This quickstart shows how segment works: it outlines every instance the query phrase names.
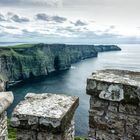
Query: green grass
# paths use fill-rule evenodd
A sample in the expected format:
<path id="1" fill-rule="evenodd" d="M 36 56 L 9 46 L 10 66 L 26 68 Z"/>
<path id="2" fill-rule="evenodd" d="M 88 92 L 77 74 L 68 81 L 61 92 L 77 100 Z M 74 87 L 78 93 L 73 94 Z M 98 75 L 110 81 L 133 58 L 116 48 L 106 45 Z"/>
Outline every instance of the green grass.
<path id="1" fill-rule="evenodd" d="M 11 127 L 10 125 L 10 121 L 8 119 L 8 134 L 9 140 L 16 140 L 16 129 Z M 85 138 L 77 136 L 77 138 L 76 136 L 74 140 L 87 140 L 87 138 Z"/>
<path id="2" fill-rule="evenodd" d="M 8 134 L 9 140 L 16 140 L 16 129 L 11 127 L 10 124 L 10 120 L 8 120 Z"/>
<path id="3" fill-rule="evenodd" d="M 82 138 L 84 137 L 77 136 L 77 138 L 76 136 L 74 140 L 89 140 L 86 138 Z"/>
<path id="4" fill-rule="evenodd" d="M 7 46 L 1 46 L 0 48 L 8 48 L 11 49 L 9 48 L 13 49 L 24 48 L 30 48 L 34 46 L 36 44 L 18 44 L 20 45 Z"/>
<path id="5" fill-rule="evenodd" d="M 11 127 L 10 124 L 10 120 L 8 120 L 8 134 L 9 140 L 16 140 L 16 129 Z M 77 138 L 76 136 L 74 140 L 87 140 L 87 138 L 77 136 Z"/>
<path id="6" fill-rule="evenodd" d="M 16 140 L 16 129 L 11 127 L 10 125 L 10 121 L 8 119 L 8 132 L 9 140 Z M 74 140 L 87 140 L 87 138 L 85 138 L 77 136 L 77 138 L 76 136 Z"/>

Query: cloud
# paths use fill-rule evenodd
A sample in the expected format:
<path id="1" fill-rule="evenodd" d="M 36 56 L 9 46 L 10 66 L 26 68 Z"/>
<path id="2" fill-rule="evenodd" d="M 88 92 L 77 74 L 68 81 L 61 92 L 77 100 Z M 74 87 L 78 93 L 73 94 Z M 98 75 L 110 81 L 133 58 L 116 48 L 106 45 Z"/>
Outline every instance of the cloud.
<path id="1" fill-rule="evenodd" d="M 9 6 L 20 7 L 18 6 L 23 7 L 23 6 L 26 7 L 24 6 L 29 7 L 33 6 L 38 7 L 49 7 L 47 8 L 52 7 L 58 7 L 62 6 L 62 2 L 63 4 L 62 0 L 0 0 L 0 5 L 5 6 Z"/>
<path id="2" fill-rule="evenodd" d="M 19 42 L 21 41 L 30 42 L 28 41 L 35 42 L 41 42 L 60 43 L 73 43 L 80 44 L 78 43 L 89 44 L 96 44 L 94 43 L 101 44 L 108 44 L 127 43 L 140 43 L 140 37 L 136 37 L 134 36 L 128 37 L 120 35 L 113 34 L 111 33 L 107 33 L 97 34 L 96 32 L 92 31 L 83 31 L 82 29 L 78 28 L 77 29 L 73 27 L 69 26 L 67 27 L 57 27 L 56 31 L 54 33 L 52 32 L 44 33 L 40 33 L 40 31 L 32 30 L 32 31 L 25 29 L 21 30 L 21 32 L 20 34 L 16 33 L 13 34 L 12 32 L 8 33 L 10 32 L 1 31 L 1 28 L 0 31 L 0 41 L 6 41 L 8 37 L 10 42 L 12 40 L 16 41 L 15 40 Z M 70 35 L 66 35 L 69 31 Z"/>
<path id="3" fill-rule="evenodd" d="M 110 28 L 111 29 L 115 29 L 115 25 L 111 25 Z"/>
<path id="4" fill-rule="evenodd" d="M 19 2 L 19 0 L 0 0 L 0 5 L 12 5 Z"/>
<path id="5" fill-rule="evenodd" d="M 68 20 L 66 19 L 68 18 L 57 16 L 58 15 L 54 16 L 50 16 L 44 13 L 40 13 L 36 15 L 36 19 L 39 20 L 51 22 L 59 23 L 63 23 Z"/>
<path id="6" fill-rule="evenodd" d="M 1 14 L 0 15 L 0 21 L 6 21 L 5 17 Z"/>
<path id="7" fill-rule="evenodd" d="M 112 25 L 110 26 L 103 31 L 98 30 L 100 31 L 97 32 L 103 32 L 108 33 L 115 29 L 116 28 L 115 25 Z"/>
<path id="8" fill-rule="evenodd" d="M 13 15 L 10 19 L 15 22 L 21 23 L 24 22 L 29 22 L 30 20 L 29 19 L 24 17 L 20 17 L 17 15 Z"/>
<path id="9" fill-rule="evenodd" d="M 87 23 L 80 20 L 78 20 L 74 23 L 75 22 L 70 22 L 76 26 L 84 26 L 89 25 Z"/>
<path id="10" fill-rule="evenodd" d="M 56 30 L 57 33 L 62 33 L 66 35 L 68 34 L 77 35 L 75 34 L 80 33 L 80 29 L 77 29 L 70 26 L 66 26 L 68 27 L 57 27 Z"/>
<path id="11" fill-rule="evenodd" d="M 8 29 L 18 29 L 18 27 L 10 26 L 6 26 L 0 25 L 0 27 Z"/>
<path id="12" fill-rule="evenodd" d="M 54 21 L 58 23 L 62 23 L 66 21 L 67 19 L 63 17 L 57 16 L 52 16 L 52 21 Z"/>
<path id="13" fill-rule="evenodd" d="M 49 20 L 50 17 L 44 13 L 40 13 L 36 15 L 36 19 L 38 20 L 49 21 L 50 19 Z"/>

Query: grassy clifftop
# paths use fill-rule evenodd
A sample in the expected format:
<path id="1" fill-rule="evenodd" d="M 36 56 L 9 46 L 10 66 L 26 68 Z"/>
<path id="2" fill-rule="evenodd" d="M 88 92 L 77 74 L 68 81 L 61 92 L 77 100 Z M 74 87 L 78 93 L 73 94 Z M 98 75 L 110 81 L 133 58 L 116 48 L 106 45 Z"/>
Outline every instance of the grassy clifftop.
<path id="1" fill-rule="evenodd" d="M 12 49 L 10 48 L 15 49 L 21 48 L 19 49 L 24 48 L 30 48 L 34 46 L 36 44 L 18 44 L 20 45 L 7 46 L 1 46 L 0 48 L 7 48 Z"/>

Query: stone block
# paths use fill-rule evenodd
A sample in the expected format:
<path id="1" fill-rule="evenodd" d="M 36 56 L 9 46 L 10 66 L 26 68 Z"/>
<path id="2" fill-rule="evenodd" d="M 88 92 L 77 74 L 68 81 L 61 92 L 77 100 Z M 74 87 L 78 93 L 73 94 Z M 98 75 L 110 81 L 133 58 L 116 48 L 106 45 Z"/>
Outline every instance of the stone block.
<path id="1" fill-rule="evenodd" d="M 74 138 L 74 126 L 73 119 L 74 113 L 77 107 L 78 107 L 79 101 L 78 97 L 73 97 L 69 96 L 52 94 L 48 93 L 40 94 L 28 93 L 25 98 L 25 100 L 21 101 L 16 107 L 12 115 L 11 121 L 11 125 L 19 130 L 18 132 L 17 139 L 22 140 L 26 140 L 24 137 L 24 133 L 22 132 L 27 132 L 28 130 L 28 139 L 33 137 L 34 140 L 47 140 L 45 139 L 51 140 L 55 140 L 53 139 L 60 140 L 73 140 Z"/>
<path id="2" fill-rule="evenodd" d="M 5 91 L 6 85 L 6 83 L 2 81 L 1 80 L 0 78 L 0 92 L 1 92 Z"/>
<path id="3" fill-rule="evenodd" d="M 0 140 L 8 140 L 8 136 L 7 125 L 7 115 L 6 111 L 9 106 L 10 106 L 13 101 L 13 96 L 12 92 L 0 92 Z"/>
<path id="4" fill-rule="evenodd" d="M 12 92 L 0 92 L 0 114 L 6 110 L 12 103 L 14 98 Z"/>
<path id="5" fill-rule="evenodd" d="M 90 100 L 89 119 L 89 138 L 90 140 L 94 139 L 99 140 L 139 140 L 140 138 L 140 72 L 136 72 L 121 70 L 102 70 L 95 73 L 94 73 L 88 78 L 87 83 L 87 94 L 91 96 Z"/>
<path id="6" fill-rule="evenodd" d="M 140 115 L 140 110 L 139 109 L 140 107 L 132 104 L 133 105 L 129 104 L 120 104 L 119 107 L 119 112 L 122 113 L 123 113 L 131 115 L 131 114 L 134 115 Z"/>
<path id="7" fill-rule="evenodd" d="M 101 70 L 91 75 L 87 80 L 87 94 L 100 98 L 106 100 L 119 102 L 123 100 L 124 101 L 127 103 L 129 103 L 138 104 L 140 101 L 140 73 L 138 72 L 127 71 L 119 70 Z"/>

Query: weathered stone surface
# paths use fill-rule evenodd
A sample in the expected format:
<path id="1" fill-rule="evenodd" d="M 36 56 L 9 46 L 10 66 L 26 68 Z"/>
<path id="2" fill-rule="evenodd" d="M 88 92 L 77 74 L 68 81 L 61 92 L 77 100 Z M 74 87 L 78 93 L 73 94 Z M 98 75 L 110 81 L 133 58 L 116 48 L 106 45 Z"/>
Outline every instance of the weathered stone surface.
<path id="1" fill-rule="evenodd" d="M 7 127 L 7 116 L 6 112 L 2 112 L 4 113 L 0 114 L 0 140 L 8 140 L 8 136 Z"/>
<path id="2" fill-rule="evenodd" d="M 5 89 L 5 84 L 6 86 L 5 82 L 4 82 L 0 80 L 0 92 L 3 92 Z"/>
<path id="3" fill-rule="evenodd" d="M 12 92 L 0 92 L 0 114 L 6 110 L 11 104 L 12 103 L 14 98 Z"/>
<path id="4" fill-rule="evenodd" d="M 89 120 L 89 139 L 92 140 L 96 139 L 97 140 L 139 140 L 140 138 L 140 100 L 140 73 L 136 72 L 117 70 L 103 70 L 96 73 L 94 73 L 87 81 L 87 94 L 91 95 L 90 101 Z"/>
<path id="5" fill-rule="evenodd" d="M 6 109 L 10 106 L 13 101 L 13 97 L 14 99 L 12 92 L 0 92 L 0 140 L 8 140 L 8 136 L 7 125 L 7 116 Z"/>
<path id="6" fill-rule="evenodd" d="M 55 139 L 62 140 L 73 140 L 74 138 L 74 129 L 73 116 L 76 109 L 78 105 L 79 101 L 78 102 L 78 97 L 73 97 L 69 96 L 52 94 L 48 93 L 40 94 L 29 93 L 25 98 L 25 100 L 20 102 L 14 110 L 13 115 L 12 113 L 11 125 L 19 130 L 18 131 L 17 139 L 24 140 L 31 138 L 31 139 L 36 140 L 44 140 L 48 139 L 51 140 Z M 24 137 L 24 133 L 25 133 L 28 132 L 26 138 Z"/>
<path id="7" fill-rule="evenodd" d="M 113 101 L 119 101 L 123 100 L 126 102 L 128 102 L 136 104 L 140 101 L 140 73 L 136 72 L 127 71 L 119 70 L 101 70 L 103 71 L 99 71 L 88 78 L 87 83 L 87 94 L 91 95 L 96 96 L 103 99 Z M 131 90 L 131 95 L 130 93 Z"/>

